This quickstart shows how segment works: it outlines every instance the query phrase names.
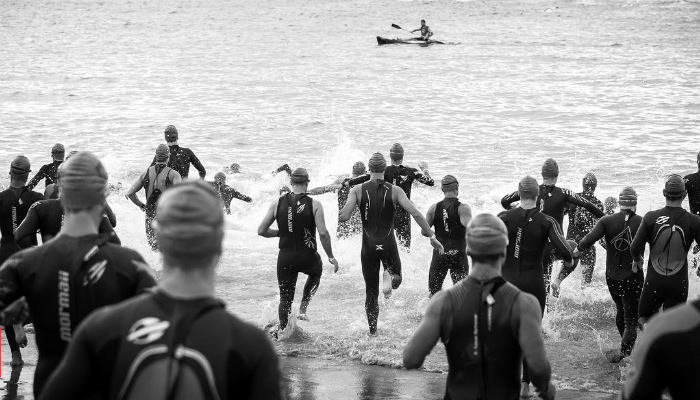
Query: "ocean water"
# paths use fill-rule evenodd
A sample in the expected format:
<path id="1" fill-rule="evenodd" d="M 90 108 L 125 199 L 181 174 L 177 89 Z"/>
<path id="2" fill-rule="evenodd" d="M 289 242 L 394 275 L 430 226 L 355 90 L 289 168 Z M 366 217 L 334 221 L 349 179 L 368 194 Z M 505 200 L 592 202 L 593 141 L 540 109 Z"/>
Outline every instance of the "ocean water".
<path id="1" fill-rule="evenodd" d="M 401 141 L 406 151 L 406 165 L 426 161 L 436 180 L 449 173 L 459 178 L 461 198 L 476 213 L 500 211 L 499 198 L 515 190 L 519 179 L 528 174 L 538 177 L 542 161 L 553 156 L 561 166 L 559 185 L 580 191 L 582 175 L 591 170 L 599 177 L 598 198 L 616 196 L 624 185 L 634 186 L 640 195 L 638 213 L 664 206 L 661 191 L 665 174 L 693 172 L 700 143 L 700 3 L 680 0 L 606 1 L 369 1 L 212 1 L 88 1 L 74 2 L 6 0 L 0 3 L 0 169 L 19 153 L 30 157 L 34 171 L 50 160 L 50 146 L 59 141 L 69 150 L 90 150 L 101 156 L 108 168 L 111 183 L 126 188 L 148 165 L 168 123 L 178 126 L 181 146 L 192 148 L 208 170 L 207 179 L 233 161 L 242 165 L 244 174 L 228 175 L 228 184 L 255 199 L 251 205 L 234 200 L 227 224 L 225 251 L 220 267 L 218 292 L 234 313 L 262 327 L 275 318 L 278 296 L 275 268 L 278 242 L 256 236 L 256 228 L 286 177 L 269 173 L 279 165 L 304 166 L 311 172 L 312 186 L 331 183 L 338 175 L 349 173 L 353 163 Z M 404 282 L 389 301 L 381 300 L 378 338 L 367 337 L 359 237 L 332 243 L 342 269 L 335 275 L 327 265 L 321 285 L 309 309 L 310 322 L 301 322 L 294 338 L 277 345 L 280 353 L 399 366 L 402 348 L 422 317 L 427 301 L 427 273 L 432 249 L 414 224 L 413 252 L 402 254 Z M 613 308 L 604 283 L 604 251 L 599 248 L 593 287 L 581 290 L 579 271 L 566 280 L 556 311 L 545 317 L 544 328 L 548 341 L 593 344 L 592 354 L 617 345 Z M 162 263 L 145 242 L 142 213 L 117 190 L 108 200 L 119 218 L 117 231 L 125 245 L 138 249 L 157 270 Z M 406 37 L 410 34 L 391 28 L 392 22 L 410 30 L 417 28 L 425 18 L 439 39 L 460 43 L 447 46 L 377 46 L 375 36 Z M 615 381 L 557 374 L 556 381 L 574 388 L 613 390 Z M 439 188 L 416 185 L 412 199 L 423 212 L 442 197 Z M 321 195 L 330 231 L 337 226 L 335 194 Z M 446 361 L 439 348 L 425 363 L 428 370 L 445 371 Z M 692 277 L 690 298 L 700 296 L 698 278 Z M 305 279 L 302 274 L 297 287 L 298 299 Z M 8 183 L 3 172 L 0 185 Z"/>

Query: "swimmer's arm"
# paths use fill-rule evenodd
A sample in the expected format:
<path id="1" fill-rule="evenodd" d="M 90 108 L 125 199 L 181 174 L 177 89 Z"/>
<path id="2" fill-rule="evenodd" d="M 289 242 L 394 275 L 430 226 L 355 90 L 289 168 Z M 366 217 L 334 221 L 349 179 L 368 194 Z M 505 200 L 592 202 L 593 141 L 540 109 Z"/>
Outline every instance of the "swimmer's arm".
<path id="1" fill-rule="evenodd" d="M 394 195 L 394 202 L 399 204 L 404 210 L 411 214 L 416 222 L 421 227 L 423 236 L 430 237 L 434 235 L 433 231 L 423 215 L 416 207 L 414 203 L 408 198 L 403 190 L 399 186 L 394 186 L 392 192 L 393 197 Z"/>
<path id="2" fill-rule="evenodd" d="M 0 269 L 0 311 L 21 297 L 23 294 L 20 288 L 19 281 L 19 275 L 17 269 L 20 265 L 22 258 L 22 254 L 20 253 L 12 256 L 6 260 Z M 0 325 L 5 326 L 11 321 L 5 321 L 5 317 L 4 312 L 0 312 Z"/>
<path id="3" fill-rule="evenodd" d="M 458 210 L 458 212 L 460 217 L 460 221 L 463 226 L 466 227 L 472 219 L 472 213 L 471 208 L 469 205 L 465 204 L 461 204 Z"/>
<path id="4" fill-rule="evenodd" d="M 38 245 L 37 236 L 37 231 L 39 230 L 40 222 L 39 224 L 40 219 L 35 206 L 39 203 L 34 203 L 30 208 L 26 216 L 17 229 L 15 233 L 15 241 L 18 247 L 23 249 Z"/>
<path id="5" fill-rule="evenodd" d="M 339 213 L 338 221 L 343 222 L 349 220 L 351 216 L 354 209 L 358 202 L 357 198 L 359 193 L 361 193 L 361 186 L 356 186 L 351 189 L 349 194 L 348 199 L 345 205 Z"/>
<path id="6" fill-rule="evenodd" d="M 519 192 L 515 190 L 515 192 L 505 196 L 501 199 L 501 204 L 504 209 L 508 210 L 512 208 L 512 203 L 520 200 Z"/>
<path id="7" fill-rule="evenodd" d="M 45 178 L 47 174 L 46 171 L 46 167 L 42 166 L 35 176 L 29 181 L 26 185 L 29 190 L 32 190 L 41 180 L 41 179 Z"/>
<path id="8" fill-rule="evenodd" d="M 350 187 L 352 187 L 358 185 L 365 182 L 369 181 L 370 177 L 370 175 L 369 174 L 365 174 L 348 180 L 343 184 Z"/>
<path id="9" fill-rule="evenodd" d="M 436 208 L 436 204 L 433 204 L 428 210 L 426 214 L 426 220 L 428 224 L 430 227 L 434 226 L 434 216 Z M 420 231 L 422 235 L 427 237 L 423 231 Z"/>
<path id="10" fill-rule="evenodd" d="M 172 177 L 171 178 L 172 183 L 173 181 L 173 185 L 178 184 L 182 182 L 182 178 L 179 172 L 178 172 L 171 168 L 170 173 Z"/>
<path id="11" fill-rule="evenodd" d="M 643 261 L 643 253 L 646 246 L 648 234 L 647 225 L 647 214 L 643 219 L 638 229 L 630 246 L 630 250 L 632 257 L 634 261 Z"/>
<path id="12" fill-rule="evenodd" d="M 601 218 L 596 224 L 590 232 L 579 242 L 577 247 L 580 251 L 584 251 L 588 249 L 595 244 L 594 243 L 605 236 L 605 225 L 603 220 Z"/>
<path id="13" fill-rule="evenodd" d="M 280 172 L 285 171 L 290 175 L 291 175 L 292 171 L 288 164 L 283 164 L 283 165 L 279 167 L 275 170 L 274 169 L 273 174 L 275 174 Z"/>
<path id="14" fill-rule="evenodd" d="M 539 392 L 545 394 L 546 398 L 552 398 L 553 392 L 550 381 L 551 377 L 551 368 L 546 353 L 541 332 L 541 321 L 542 317 L 539 304 L 535 297 L 522 291 L 516 300 L 519 313 L 512 313 L 512 318 L 515 319 L 520 347 L 522 349 L 524 358 L 527 362 L 529 374 L 532 382 Z"/>
<path id="15" fill-rule="evenodd" d="M 144 187 L 144 181 L 145 173 L 138 178 L 127 192 L 125 196 L 133 202 L 136 205 L 142 209 L 146 208 L 145 207 L 145 203 L 141 202 L 136 193 Z"/>
<path id="16" fill-rule="evenodd" d="M 276 209 L 278 205 L 279 199 L 276 199 L 270 206 L 266 214 L 260 224 L 257 231 L 258 235 L 268 238 L 276 237 L 279 236 L 279 230 L 270 228 L 272 224 L 275 220 L 275 215 Z"/>
<path id="17" fill-rule="evenodd" d="M 605 216 L 603 209 L 597 207 L 596 205 L 582 197 L 569 191 L 568 189 L 561 189 L 567 196 L 567 202 L 583 207 L 594 215 L 598 218 Z"/>
<path id="18" fill-rule="evenodd" d="M 329 192 L 333 192 L 337 191 L 341 186 L 342 188 L 342 184 L 332 184 L 330 185 L 314 188 L 306 192 L 310 195 L 318 195 L 323 194 Z"/>
<path id="19" fill-rule="evenodd" d="M 695 235 L 694 239 L 697 245 L 700 245 L 700 217 L 694 214 L 691 214 L 690 218 L 693 223 L 694 227 Z"/>
<path id="20" fill-rule="evenodd" d="M 189 153 L 189 160 L 192 165 L 198 170 L 200 178 L 203 179 L 206 177 L 206 170 L 199 159 L 196 156 L 192 151 L 190 148 Z"/>
<path id="21" fill-rule="evenodd" d="M 421 367 L 425 359 L 430 353 L 440 338 L 441 320 L 441 311 L 446 298 L 444 291 L 440 291 L 433 296 L 429 303 L 424 316 L 419 326 L 409 340 L 403 352 L 403 360 L 404 366 L 408 369 L 415 369 Z"/>
<path id="22" fill-rule="evenodd" d="M 104 211 L 106 216 L 107 216 L 109 222 L 113 228 L 116 227 L 117 223 L 116 215 L 114 213 L 109 204 L 105 203 L 105 207 Z"/>
<path id="23" fill-rule="evenodd" d="M 428 171 L 428 167 L 426 163 L 420 163 L 419 166 L 421 169 L 422 173 L 417 170 L 413 171 L 417 181 L 428 186 L 434 186 L 435 184 L 434 180 L 433 179 L 430 175 Z"/>
<path id="24" fill-rule="evenodd" d="M 249 203 L 252 202 L 252 198 L 243 194 L 232 188 L 231 189 L 232 193 L 232 197 Z"/>
<path id="25" fill-rule="evenodd" d="M 570 263 L 573 261 L 573 257 L 572 250 L 569 246 L 564 237 L 562 229 L 558 222 L 551 217 L 545 214 L 541 214 L 550 222 L 550 227 L 548 233 L 549 238 L 551 242 L 555 247 L 559 254 L 563 257 L 564 261 Z"/>

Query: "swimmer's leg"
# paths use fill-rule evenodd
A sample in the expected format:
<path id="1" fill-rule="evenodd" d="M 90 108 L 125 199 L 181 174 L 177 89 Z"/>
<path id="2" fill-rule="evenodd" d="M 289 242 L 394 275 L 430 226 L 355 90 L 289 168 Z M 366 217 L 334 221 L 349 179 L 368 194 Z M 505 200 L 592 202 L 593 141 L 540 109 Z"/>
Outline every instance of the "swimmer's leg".
<path id="1" fill-rule="evenodd" d="M 434 251 L 429 271 L 428 282 L 429 293 L 430 297 L 442 289 L 443 283 L 448 271 L 448 267 L 443 259 Z M 454 282 L 454 275 L 453 280 Z"/>
<path id="2" fill-rule="evenodd" d="M 284 253 L 280 252 L 278 260 L 277 273 L 278 283 L 280 291 L 280 300 L 278 308 L 279 326 L 279 330 L 283 330 L 287 326 L 289 314 L 291 313 L 291 307 L 293 302 L 298 274 L 298 272 L 294 269 L 293 264 L 289 263 L 288 257 L 283 256 Z"/>
<path id="3" fill-rule="evenodd" d="M 366 297 L 365 306 L 369 327 L 370 334 L 376 334 L 377 328 L 379 309 L 378 299 L 379 291 L 380 260 L 375 251 L 366 249 L 366 245 L 364 243 L 361 255 L 362 272 L 366 288 Z"/>
<path id="4" fill-rule="evenodd" d="M 308 277 L 304 288 L 299 311 L 299 319 L 307 320 L 306 313 L 307 308 L 312 298 L 315 294 L 319 286 L 322 273 L 322 262 L 319 255 L 317 253 L 314 267 L 308 270 Z"/>
<path id="5" fill-rule="evenodd" d="M 12 357 L 11 366 L 20 366 L 24 364 L 20 350 L 19 344 L 17 340 L 14 328 L 12 324 L 8 324 L 3 328 L 10 348 Z"/>

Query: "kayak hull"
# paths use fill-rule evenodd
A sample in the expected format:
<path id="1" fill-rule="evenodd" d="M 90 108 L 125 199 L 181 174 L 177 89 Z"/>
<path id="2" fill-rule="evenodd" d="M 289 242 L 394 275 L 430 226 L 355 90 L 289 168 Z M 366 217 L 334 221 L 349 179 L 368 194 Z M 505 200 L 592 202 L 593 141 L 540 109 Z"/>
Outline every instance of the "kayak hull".
<path id="1" fill-rule="evenodd" d="M 378 36 L 376 37 L 378 45 L 397 44 L 409 44 L 425 46 L 433 44 L 444 44 L 443 42 L 432 40 L 425 41 L 421 40 L 417 40 L 413 39 L 409 40 L 400 39 L 396 38 L 396 39 L 385 38 Z"/>

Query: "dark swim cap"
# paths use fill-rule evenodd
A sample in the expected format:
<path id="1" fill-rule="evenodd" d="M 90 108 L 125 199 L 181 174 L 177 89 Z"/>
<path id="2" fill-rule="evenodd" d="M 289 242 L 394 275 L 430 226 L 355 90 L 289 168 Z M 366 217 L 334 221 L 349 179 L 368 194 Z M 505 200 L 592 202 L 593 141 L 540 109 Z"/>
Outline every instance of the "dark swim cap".
<path id="1" fill-rule="evenodd" d="M 291 182 L 295 184 L 303 184 L 309 182 L 309 175 L 306 169 L 302 168 L 297 168 L 292 172 L 291 177 Z"/>
<path id="2" fill-rule="evenodd" d="M 164 134 L 166 141 L 174 141 L 178 140 L 178 133 L 177 128 L 173 125 L 168 125 L 165 129 Z"/>
<path id="3" fill-rule="evenodd" d="M 94 154 L 87 152 L 81 152 L 71 157 L 61 165 L 58 171 L 58 177 L 62 201 L 67 208 L 74 209 L 83 209 L 104 203 L 107 192 L 108 175 L 106 170 L 100 160 Z"/>
<path id="4" fill-rule="evenodd" d="M 536 198 L 539 193 L 539 187 L 538 183 L 535 178 L 529 176 L 525 176 L 519 183 L 518 188 L 518 192 L 521 198 Z"/>
<path id="5" fill-rule="evenodd" d="M 374 173 L 384 172 L 386 168 L 386 161 L 382 153 L 374 153 L 371 157 L 368 163 L 368 167 L 370 172 L 376 172 Z"/>
<path id="6" fill-rule="evenodd" d="M 394 143 L 391 148 L 390 151 L 390 156 L 391 160 L 396 161 L 398 161 L 403 160 L 404 154 L 404 150 L 401 144 L 397 143 Z"/>
<path id="7" fill-rule="evenodd" d="M 441 187 L 443 192 L 448 192 L 457 190 L 459 186 L 459 182 L 458 182 L 457 178 L 452 175 L 445 175 L 441 181 Z"/>
<path id="8" fill-rule="evenodd" d="M 686 194 L 685 184 L 683 179 L 680 175 L 676 174 L 672 174 L 667 177 L 663 191 L 664 196 L 681 196 Z"/>
<path id="9" fill-rule="evenodd" d="M 52 148 L 51 152 L 52 156 L 60 156 L 62 157 L 65 153 L 65 147 L 60 143 L 56 143 Z"/>
<path id="10" fill-rule="evenodd" d="M 554 178 L 558 177 L 559 173 L 559 168 L 557 163 L 554 159 L 550 158 L 544 162 L 542 167 L 541 174 L 543 178 Z"/>
<path id="11" fill-rule="evenodd" d="M 224 217 L 221 202 L 213 188 L 208 184 L 200 180 L 195 180 L 174 186 L 164 191 L 157 204 L 156 220 L 153 224 L 161 252 L 174 257 L 188 259 L 195 259 L 221 253 L 224 233 Z"/>
<path id="12" fill-rule="evenodd" d="M 491 214 L 485 213 L 476 216 L 468 225 L 466 230 L 467 242 L 467 252 L 471 255 L 494 255 L 505 254 L 508 243 L 508 231 L 503 221 L 499 218 Z"/>
<path id="13" fill-rule="evenodd" d="M 619 193 L 618 204 L 621 206 L 637 206 L 637 194 L 635 190 L 631 187 L 626 187 Z"/>
<path id="14" fill-rule="evenodd" d="M 597 179 L 595 175 L 591 172 L 588 172 L 584 177 L 582 183 L 584 187 L 592 187 L 594 190 L 597 186 Z"/>
<path id="15" fill-rule="evenodd" d="M 353 167 L 352 171 L 353 175 L 362 175 L 366 173 L 366 168 L 364 163 L 360 161 L 357 161 L 353 166 Z"/>
<path id="16" fill-rule="evenodd" d="M 156 150 L 156 162 L 161 162 L 159 163 L 167 162 L 169 155 L 169 149 L 167 145 L 165 144 L 159 144 Z"/>
<path id="17" fill-rule="evenodd" d="M 236 163 L 232 163 L 230 166 L 230 172 L 233 173 L 240 173 L 240 165 Z"/>
<path id="18" fill-rule="evenodd" d="M 222 172 L 217 172 L 214 177 L 214 181 L 217 182 L 225 182 L 226 180 L 226 175 Z"/>
<path id="19" fill-rule="evenodd" d="M 14 175 L 22 175 L 31 172 L 29 159 L 26 157 L 21 155 L 18 156 L 12 161 L 10 169 L 10 173 Z"/>

